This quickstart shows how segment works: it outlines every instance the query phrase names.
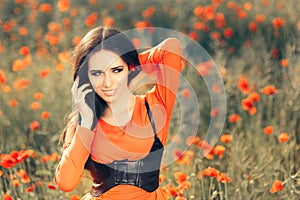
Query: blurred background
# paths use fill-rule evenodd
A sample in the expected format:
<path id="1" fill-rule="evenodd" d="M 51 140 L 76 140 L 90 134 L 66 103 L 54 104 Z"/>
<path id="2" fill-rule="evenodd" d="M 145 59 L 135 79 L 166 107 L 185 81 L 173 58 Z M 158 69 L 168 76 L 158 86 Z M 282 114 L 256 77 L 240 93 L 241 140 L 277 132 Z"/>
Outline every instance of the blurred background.
<path id="1" fill-rule="evenodd" d="M 178 100 L 189 101 L 193 91 L 197 94 L 200 112 L 199 127 L 195 132 L 186 131 L 183 135 L 175 134 L 183 116 L 187 127 L 196 119 L 187 109 L 182 116 L 180 105 L 175 107 L 172 117 L 169 140 L 186 147 L 172 150 L 170 154 L 177 161 L 162 168 L 160 181 L 162 186 L 168 193 L 171 199 L 181 200 L 188 199 L 299 199 L 300 191 L 300 132 L 300 36 L 300 7 L 297 0 L 233 0 L 188 0 L 145 1 L 131 0 L 92 0 L 80 1 L 60 0 L 56 1 L 36 0 L 0 0 L 0 156 L 0 199 L 79 199 L 91 187 L 90 179 L 87 174 L 78 188 L 70 193 L 59 192 L 53 181 L 53 175 L 61 154 L 61 145 L 58 144 L 59 136 L 65 125 L 67 116 L 72 109 L 72 102 L 70 90 L 72 83 L 72 70 L 70 61 L 73 49 L 85 33 L 97 26 L 115 27 L 124 30 L 144 28 L 155 34 L 155 26 L 174 30 L 186 35 L 200 44 L 213 59 L 223 80 L 227 98 L 226 117 L 222 134 L 215 145 L 204 139 L 210 120 L 220 114 L 218 108 L 210 106 L 210 96 L 208 91 L 221 92 L 217 84 L 208 89 L 204 81 L 211 71 L 211 64 L 201 63 L 195 67 L 187 67 L 191 64 L 186 60 L 183 75 L 191 85 L 192 89 L 182 84 L 177 95 Z M 200 151 L 207 150 L 205 158 L 198 155 Z M 142 41 L 134 39 L 134 44 L 138 47 Z"/>

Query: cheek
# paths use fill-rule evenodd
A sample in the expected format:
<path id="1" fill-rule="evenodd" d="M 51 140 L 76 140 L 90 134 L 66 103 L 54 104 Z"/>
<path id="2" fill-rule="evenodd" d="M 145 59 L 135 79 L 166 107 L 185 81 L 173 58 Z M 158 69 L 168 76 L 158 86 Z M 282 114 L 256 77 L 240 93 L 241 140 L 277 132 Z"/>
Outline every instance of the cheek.
<path id="1" fill-rule="evenodd" d="M 123 74 L 123 75 L 116 77 L 115 81 L 115 83 L 116 81 L 119 86 L 123 86 L 125 82 L 126 84 L 125 85 L 127 85 L 128 75 L 129 74 Z"/>
<path id="2" fill-rule="evenodd" d="M 93 87 L 94 91 L 95 89 L 96 91 L 97 85 L 99 85 L 99 79 L 95 77 L 89 77 L 90 82 L 92 87 Z"/>

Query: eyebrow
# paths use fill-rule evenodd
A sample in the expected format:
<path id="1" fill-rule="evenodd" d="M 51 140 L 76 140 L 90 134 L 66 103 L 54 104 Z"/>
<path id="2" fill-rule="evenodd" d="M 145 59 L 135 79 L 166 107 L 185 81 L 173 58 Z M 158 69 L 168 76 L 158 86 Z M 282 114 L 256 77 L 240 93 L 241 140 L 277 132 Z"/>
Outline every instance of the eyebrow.
<path id="1" fill-rule="evenodd" d="M 91 74 L 93 72 L 101 72 L 102 74 L 103 70 L 90 70 Z"/>
<path id="2" fill-rule="evenodd" d="M 113 69 L 124 68 L 124 66 L 122 65 L 120 65 L 118 66 L 110 68 Z"/>
<path id="3" fill-rule="evenodd" d="M 109 68 L 112 70 L 121 68 L 125 68 L 124 67 L 123 65 L 119 65 L 119 66 Z M 103 70 L 91 69 L 90 72 L 105 72 Z"/>

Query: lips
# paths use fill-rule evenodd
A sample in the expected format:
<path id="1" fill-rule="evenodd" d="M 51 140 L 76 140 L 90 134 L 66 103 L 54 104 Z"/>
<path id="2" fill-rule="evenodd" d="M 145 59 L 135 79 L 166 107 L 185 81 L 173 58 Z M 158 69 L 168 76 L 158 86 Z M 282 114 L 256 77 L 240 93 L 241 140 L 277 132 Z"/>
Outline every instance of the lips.
<path id="1" fill-rule="evenodd" d="M 115 90 L 113 89 L 109 90 L 102 90 L 103 93 L 107 96 L 113 96 L 115 92 Z"/>

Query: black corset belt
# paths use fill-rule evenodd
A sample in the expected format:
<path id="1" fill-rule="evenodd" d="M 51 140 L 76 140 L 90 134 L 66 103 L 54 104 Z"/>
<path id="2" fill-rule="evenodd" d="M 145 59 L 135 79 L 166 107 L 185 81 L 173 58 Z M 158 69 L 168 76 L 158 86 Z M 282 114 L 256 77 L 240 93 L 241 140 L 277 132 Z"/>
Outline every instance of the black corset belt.
<path id="1" fill-rule="evenodd" d="M 86 163 L 85 168 L 89 170 L 93 179 L 94 184 L 92 185 L 91 195 L 95 197 L 99 196 L 113 187 L 122 184 L 127 184 L 136 186 L 141 188 L 149 192 L 151 192 L 157 189 L 159 185 L 159 177 L 161 160 L 164 148 L 156 133 L 156 129 L 151 111 L 147 102 L 146 103 L 147 112 L 154 132 L 154 141 L 149 154 L 142 159 L 132 161 L 130 160 L 118 160 L 108 164 L 104 164 L 98 163 L 89 158 Z"/>

